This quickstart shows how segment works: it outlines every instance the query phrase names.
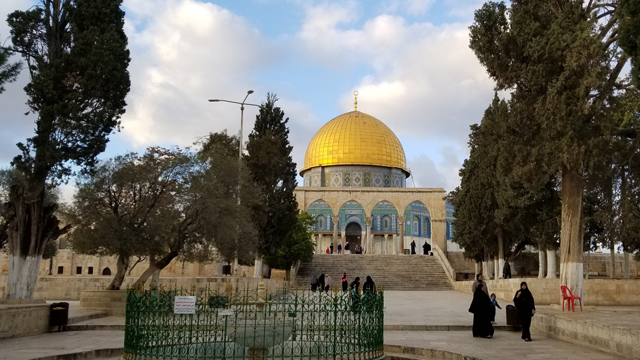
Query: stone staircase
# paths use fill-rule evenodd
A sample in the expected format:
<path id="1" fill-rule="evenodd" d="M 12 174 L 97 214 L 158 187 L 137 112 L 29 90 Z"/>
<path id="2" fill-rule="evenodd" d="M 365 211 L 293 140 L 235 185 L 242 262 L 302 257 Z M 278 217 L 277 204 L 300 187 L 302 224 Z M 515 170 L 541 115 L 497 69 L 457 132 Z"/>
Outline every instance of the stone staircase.
<path id="1" fill-rule="evenodd" d="M 367 275 L 371 276 L 377 287 L 384 286 L 384 290 L 399 291 L 430 291 L 451 290 L 452 287 L 442 266 L 435 256 L 415 255 L 336 255 L 316 254 L 311 262 L 302 264 L 296 278 L 296 283 L 300 285 L 309 286 L 313 275 L 318 276 L 323 273 L 331 275 L 332 285 L 339 284 L 343 273 L 346 272 L 351 283 L 357 275 L 363 284 Z"/>

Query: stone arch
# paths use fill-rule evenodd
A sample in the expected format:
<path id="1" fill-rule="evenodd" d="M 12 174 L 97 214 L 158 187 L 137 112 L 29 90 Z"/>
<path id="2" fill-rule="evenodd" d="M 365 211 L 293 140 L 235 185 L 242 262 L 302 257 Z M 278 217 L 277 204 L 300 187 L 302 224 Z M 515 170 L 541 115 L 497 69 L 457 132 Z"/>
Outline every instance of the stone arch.
<path id="1" fill-rule="evenodd" d="M 404 211 L 405 221 L 405 235 L 415 237 L 431 238 L 431 214 L 427 206 L 422 201 L 414 200 L 406 206 Z"/>
<path id="2" fill-rule="evenodd" d="M 382 200 L 377 203 L 372 209 L 370 214 L 373 220 L 372 232 L 395 232 L 397 227 L 396 224 L 398 213 L 397 207 L 391 202 L 386 200 Z M 389 226 L 385 227 L 384 221 L 386 217 L 389 222 Z"/>
<path id="3" fill-rule="evenodd" d="M 333 227 L 333 219 L 332 221 L 333 210 L 329 204 L 323 200 L 319 199 L 314 201 L 308 206 L 307 211 L 315 220 L 314 229 L 316 231 L 332 231 Z M 322 222 L 322 228 L 319 227 L 319 222 Z"/>
<path id="4" fill-rule="evenodd" d="M 339 226 L 341 231 L 345 231 L 346 226 L 351 222 L 357 221 L 361 228 L 366 229 L 366 224 L 365 220 L 366 214 L 364 208 L 358 201 L 354 200 L 349 200 L 342 204 L 338 213 L 340 218 Z"/>
<path id="5" fill-rule="evenodd" d="M 107 267 L 103 269 L 102 274 L 104 276 L 108 276 L 112 275 L 111 271 L 109 267 Z"/>

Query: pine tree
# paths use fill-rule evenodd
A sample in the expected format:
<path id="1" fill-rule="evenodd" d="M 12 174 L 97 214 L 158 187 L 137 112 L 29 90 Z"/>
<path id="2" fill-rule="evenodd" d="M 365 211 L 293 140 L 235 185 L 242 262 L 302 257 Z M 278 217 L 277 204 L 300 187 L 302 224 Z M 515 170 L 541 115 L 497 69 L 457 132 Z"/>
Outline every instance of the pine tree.
<path id="1" fill-rule="evenodd" d="M 25 185 L 12 187 L 9 201 L 4 211 L 9 217 L 8 241 L 11 260 L 7 290 L 8 298 L 33 298 L 38 270 L 47 240 L 69 229 L 60 228 L 55 212 L 58 204 L 44 205 L 44 195 L 47 182 L 57 183 L 66 181 L 73 172 L 72 165 L 84 169 L 91 168 L 96 162 L 96 156 L 105 150 L 109 135 L 119 127 L 119 120 L 125 110 L 125 99 L 130 87 L 130 78 L 127 70 L 130 60 L 124 27 L 124 13 L 120 7 L 122 0 L 63 0 L 59 1 L 43 0 L 40 5 L 25 11 L 16 11 L 8 15 L 12 46 L 11 51 L 25 58 L 31 79 L 25 89 L 30 110 L 37 116 L 34 136 L 17 145 L 21 153 L 13 159 L 12 165 L 26 177 Z"/>
<path id="2" fill-rule="evenodd" d="M 21 63 L 18 62 L 14 63 L 9 63 L 9 58 L 11 53 L 8 49 L 0 47 L 0 94 L 2 94 L 5 90 L 4 84 L 15 81 L 21 69 Z"/>
<path id="3" fill-rule="evenodd" d="M 258 232 L 258 239 L 256 263 L 256 276 L 259 276 L 262 268 L 260 258 L 263 257 L 270 266 L 270 259 L 286 241 L 287 237 L 293 232 L 297 223 L 298 205 L 293 192 L 297 184 L 296 177 L 296 165 L 291 157 L 292 147 L 289 141 L 288 119 L 280 108 L 275 105 L 278 99 L 274 94 L 268 94 L 267 99 L 262 105 L 256 119 L 253 130 L 249 136 L 249 141 L 247 146 L 248 154 L 246 158 L 246 163 L 255 184 L 262 195 L 260 204 L 254 207 L 253 220 Z"/>

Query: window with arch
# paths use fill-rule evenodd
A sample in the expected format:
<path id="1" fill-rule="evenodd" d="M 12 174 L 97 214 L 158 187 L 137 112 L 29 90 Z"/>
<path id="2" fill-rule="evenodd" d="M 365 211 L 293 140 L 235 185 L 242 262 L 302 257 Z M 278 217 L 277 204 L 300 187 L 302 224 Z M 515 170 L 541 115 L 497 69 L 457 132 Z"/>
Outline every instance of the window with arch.
<path id="1" fill-rule="evenodd" d="M 320 215 L 316 218 L 316 229 L 320 231 L 325 229 L 325 220 L 324 216 Z"/>
<path id="2" fill-rule="evenodd" d="M 392 231 L 391 230 L 391 221 L 389 216 L 384 216 L 382 219 L 382 230 L 386 232 Z"/>
<path id="3" fill-rule="evenodd" d="M 420 220 L 418 216 L 414 216 L 413 221 L 412 235 L 418 235 L 420 234 L 419 227 Z"/>
<path id="4" fill-rule="evenodd" d="M 423 235 L 427 237 L 430 237 L 430 219 L 427 217 L 425 217 L 423 223 Z"/>

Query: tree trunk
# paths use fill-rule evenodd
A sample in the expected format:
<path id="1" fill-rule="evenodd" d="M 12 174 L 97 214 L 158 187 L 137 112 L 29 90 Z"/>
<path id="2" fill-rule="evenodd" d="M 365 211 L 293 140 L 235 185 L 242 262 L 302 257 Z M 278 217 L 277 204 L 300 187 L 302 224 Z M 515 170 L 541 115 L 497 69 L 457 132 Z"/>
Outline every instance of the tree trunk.
<path id="1" fill-rule="evenodd" d="M 285 279 L 286 281 L 290 281 L 291 269 L 292 268 L 287 268 L 285 271 Z"/>
<path id="2" fill-rule="evenodd" d="M 130 256 L 121 254 L 118 256 L 116 270 L 114 277 L 112 281 L 108 287 L 108 290 L 120 290 L 124 280 L 126 272 L 129 266 L 130 262 Z"/>
<path id="3" fill-rule="evenodd" d="M 48 275 L 51 276 L 52 274 L 52 269 L 53 265 L 52 260 L 53 262 L 53 257 L 50 257 L 49 260 L 49 266 Z"/>
<path id="4" fill-rule="evenodd" d="M 475 270 L 474 281 L 477 276 L 477 275 L 482 273 L 481 266 L 481 262 L 475 261 Z"/>
<path id="5" fill-rule="evenodd" d="M 142 288 L 149 278 L 151 276 L 157 271 L 164 269 L 171 261 L 179 255 L 179 253 L 173 250 L 164 256 L 159 260 L 154 262 L 150 262 L 149 267 L 145 271 L 136 281 L 133 286 L 135 289 Z"/>
<path id="6" fill-rule="evenodd" d="M 546 278 L 553 279 L 557 278 L 556 277 L 557 270 L 556 259 L 556 249 L 555 245 L 547 245 L 546 247 L 547 259 L 546 258 L 547 263 L 547 267 Z"/>
<path id="7" fill-rule="evenodd" d="M 504 268 L 505 261 L 504 248 L 504 240 L 503 229 L 499 227 L 496 233 L 498 241 L 498 270 L 495 274 L 501 274 Z M 498 275 L 495 276 L 498 277 Z"/>
<path id="8" fill-rule="evenodd" d="M 254 266 L 254 278 L 261 278 L 262 276 L 262 256 L 258 254 L 257 254 L 255 259 Z"/>
<path id="9" fill-rule="evenodd" d="M 561 226 L 560 257 L 560 279 L 561 285 L 567 286 L 574 294 L 584 299 L 583 277 L 583 226 L 582 222 L 583 190 L 583 180 L 582 175 L 569 170 L 563 167 L 561 186 L 562 215 Z"/>
<path id="10" fill-rule="evenodd" d="M 545 272 L 547 267 L 546 260 L 546 248 L 544 244 L 539 243 L 538 248 L 539 259 L 539 263 L 538 278 L 542 279 L 543 278 L 545 277 Z"/>
<path id="11" fill-rule="evenodd" d="M 611 279 L 615 279 L 616 275 L 616 269 L 615 248 L 615 241 L 613 236 L 610 236 L 610 262 L 611 272 L 610 277 Z"/>
<path id="12" fill-rule="evenodd" d="M 629 279 L 630 277 L 630 255 L 628 251 L 624 251 L 624 279 Z"/>
<path id="13" fill-rule="evenodd" d="M 28 192 L 23 186 L 13 185 L 10 190 L 9 200 L 5 205 L 6 220 L 9 224 L 7 231 L 9 260 L 9 275 L 7 280 L 6 297 L 10 299 L 32 299 L 35 291 L 39 268 L 47 242 L 56 239 L 69 230 L 71 226 L 59 227 L 59 221 L 54 214 L 57 208 L 56 204 L 44 206 L 45 185 L 44 180 L 38 183 Z"/>
<path id="14" fill-rule="evenodd" d="M 501 277 L 500 274 L 501 269 L 499 268 L 499 264 L 500 264 L 498 256 L 495 256 L 494 259 L 494 279 L 498 279 Z"/>
<path id="15" fill-rule="evenodd" d="M 151 277 L 150 288 L 153 289 L 157 289 L 159 284 L 160 276 L 161 269 L 159 269 L 155 271 Z"/>

